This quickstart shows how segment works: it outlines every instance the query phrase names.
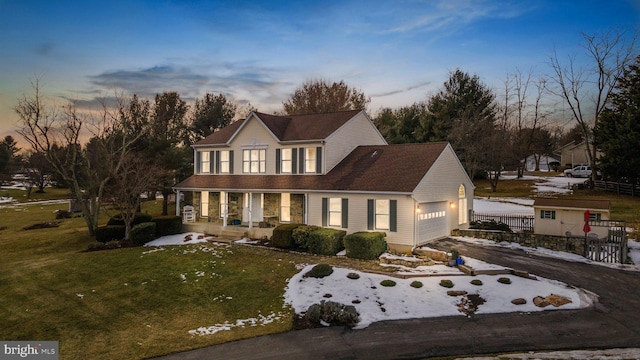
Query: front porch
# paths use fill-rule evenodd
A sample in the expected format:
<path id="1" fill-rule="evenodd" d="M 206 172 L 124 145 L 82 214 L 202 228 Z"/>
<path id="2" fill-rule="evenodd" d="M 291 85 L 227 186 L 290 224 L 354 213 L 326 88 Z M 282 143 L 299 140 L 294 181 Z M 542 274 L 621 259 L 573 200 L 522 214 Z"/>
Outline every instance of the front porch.
<path id="1" fill-rule="evenodd" d="M 198 232 L 216 236 L 222 241 L 228 241 L 239 240 L 246 237 L 256 239 L 271 238 L 273 232 L 273 228 L 266 228 L 252 227 L 250 230 L 248 226 L 238 225 L 240 226 L 227 225 L 225 228 L 221 223 L 198 222 L 183 222 L 183 230 L 187 232 Z"/>
<path id="2" fill-rule="evenodd" d="M 281 193 L 234 192 L 220 191 L 194 191 L 185 193 L 183 204 L 178 200 L 176 204 L 176 216 L 182 216 L 185 230 L 204 232 L 218 236 L 230 233 L 239 239 L 244 236 L 255 238 L 271 237 L 274 227 L 282 223 L 306 223 L 306 214 L 307 194 Z M 181 193 L 179 190 L 176 199 L 181 199 Z"/>

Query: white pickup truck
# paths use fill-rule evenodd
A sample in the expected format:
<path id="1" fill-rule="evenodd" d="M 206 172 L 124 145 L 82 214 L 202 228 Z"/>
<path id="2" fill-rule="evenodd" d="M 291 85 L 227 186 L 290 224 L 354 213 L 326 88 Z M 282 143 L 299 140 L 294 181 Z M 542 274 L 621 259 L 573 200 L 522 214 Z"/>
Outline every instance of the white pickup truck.
<path id="1" fill-rule="evenodd" d="M 564 170 L 564 176 L 567 177 L 584 177 L 586 178 L 591 177 L 592 172 L 592 168 L 590 166 L 580 165 L 581 166 L 576 166 L 572 169 L 568 169 Z"/>

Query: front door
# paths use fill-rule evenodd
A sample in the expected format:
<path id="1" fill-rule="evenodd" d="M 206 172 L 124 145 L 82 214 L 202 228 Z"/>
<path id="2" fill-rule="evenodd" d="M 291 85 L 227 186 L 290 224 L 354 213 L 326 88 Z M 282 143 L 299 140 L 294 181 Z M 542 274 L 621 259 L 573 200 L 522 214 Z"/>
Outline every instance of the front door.
<path id="1" fill-rule="evenodd" d="M 243 215 L 242 219 L 243 223 L 248 224 L 250 217 L 253 222 L 258 222 L 263 221 L 263 194 L 259 193 L 245 193 L 243 197 Z M 252 201 L 250 204 L 250 195 L 252 197 Z"/>

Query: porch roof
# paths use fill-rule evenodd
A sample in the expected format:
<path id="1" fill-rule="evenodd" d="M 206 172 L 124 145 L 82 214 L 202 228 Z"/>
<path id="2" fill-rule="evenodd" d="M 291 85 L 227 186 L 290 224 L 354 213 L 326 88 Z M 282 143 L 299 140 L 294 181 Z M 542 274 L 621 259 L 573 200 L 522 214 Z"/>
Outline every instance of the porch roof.
<path id="1" fill-rule="evenodd" d="M 359 146 L 337 165 L 327 175 L 193 175 L 175 186 L 179 190 L 286 190 L 331 191 L 378 192 L 412 193 L 449 143 L 443 142 L 433 143 Z"/>

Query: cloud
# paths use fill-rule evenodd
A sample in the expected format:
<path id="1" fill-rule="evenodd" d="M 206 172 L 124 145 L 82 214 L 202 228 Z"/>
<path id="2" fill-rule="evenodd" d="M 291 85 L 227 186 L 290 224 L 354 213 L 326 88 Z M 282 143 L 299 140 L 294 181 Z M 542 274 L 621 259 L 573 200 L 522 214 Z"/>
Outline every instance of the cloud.
<path id="1" fill-rule="evenodd" d="M 373 97 L 383 97 L 393 95 L 410 91 L 431 84 L 431 81 L 425 81 L 408 87 L 403 89 L 399 89 L 393 90 L 387 92 L 370 95 Z"/>
<path id="2" fill-rule="evenodd" d="M 108 92 L 119 91 L 138 95 L 145 98 L 153 99 L 155 95 L 164 91 L 177 91 L 185 101 L 191 101 L 207 92 L 221 93 L 239 103 L 245 103 L 250 102 L 255 105 L 268 105 L 279 104 L 284 99 L 285 91 L 291 84 L 285 81 L 276 79 L 282 79 L 284 70 L 259 66 L 252 62 L 227 62 L 193 66 L 162 65 L 136 70 L 123 69 L 106 72 L 90 77 L 90 83 Z M 92 100 L 84 100 L 77 102 L 88 105 L 96 103 L 97 99 Z"/>

